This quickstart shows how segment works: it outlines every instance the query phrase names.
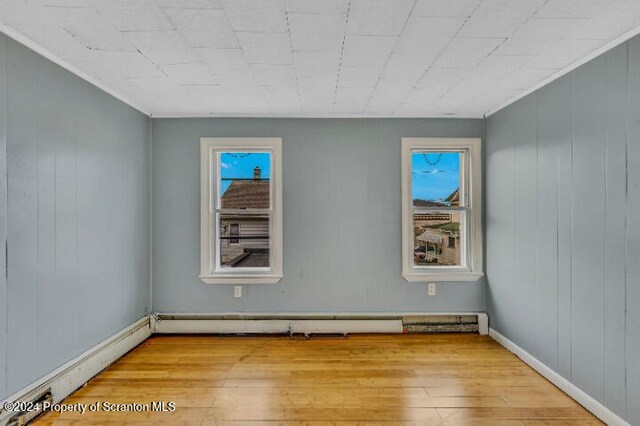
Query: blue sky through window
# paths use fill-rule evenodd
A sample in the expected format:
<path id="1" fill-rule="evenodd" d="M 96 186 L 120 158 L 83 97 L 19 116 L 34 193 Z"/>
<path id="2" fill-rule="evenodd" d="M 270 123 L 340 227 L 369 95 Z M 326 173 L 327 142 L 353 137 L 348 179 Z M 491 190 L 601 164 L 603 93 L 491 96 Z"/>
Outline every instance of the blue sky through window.
<path id="1" fill-rule="evenodd" d="M 415 200 L 419 199 L 433 201 L 444 200 L 459 187 L 460 181 L 460 153 L 456 152 L 428 152 L 426 153 L 412 153 L 412 199 Z"/>
<path id="2" fill-rule="evenodd" d="M 254 169 L 257 165 L 261 170 L 261 179 L 270 179 L 270 153 L 260 152 L 256 152 L 246 153 L 248 152 L 228 153 L 220 153 L 220 167 L 222 179 L 236 179 L 240 178 L 249 179 L 254 177 Z M 221 194 L 223 194 L 231 184 L 231 180 L 221 180 Z"/>

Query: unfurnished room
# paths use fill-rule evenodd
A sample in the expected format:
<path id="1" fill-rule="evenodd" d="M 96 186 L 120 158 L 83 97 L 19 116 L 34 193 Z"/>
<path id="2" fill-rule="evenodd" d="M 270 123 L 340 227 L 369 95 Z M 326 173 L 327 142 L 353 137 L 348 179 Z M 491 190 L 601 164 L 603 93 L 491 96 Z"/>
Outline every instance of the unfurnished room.
<path id="1" fill-rule="evenodd" d="M 0 0 L 0 425 L 251 425 L 640 426 L 640 0 Z"/>

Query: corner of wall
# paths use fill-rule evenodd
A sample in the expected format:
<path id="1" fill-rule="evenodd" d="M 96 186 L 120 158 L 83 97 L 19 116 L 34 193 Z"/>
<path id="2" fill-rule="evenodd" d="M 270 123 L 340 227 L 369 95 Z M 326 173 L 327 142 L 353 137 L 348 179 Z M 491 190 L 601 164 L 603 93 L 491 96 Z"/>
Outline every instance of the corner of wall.
<path id="1" fill-rule="evenodd" d="M 6 382 L 7 372 L 6 357 L 7 307 L 6 299 L 7 269 L 6 257 L 7 241 L 7 173 L 6 150 L 6 58 L 6 37 L 0 33 L 0 212 L 1 210 L 0 219 L 0 396 L 6 395 Z"/>
<path id="2" fill-rule="evenodd" d="M 149 143 L 149 175 L 148 177 L 149 181 L 148 185 L 149 197 L 148 202 L 149 200 L 149 303 L 148 314 L 153 314 L 153 238 L 153 161 L 153 117 L 151 115 L 147 119 L 148 123 Z"/>

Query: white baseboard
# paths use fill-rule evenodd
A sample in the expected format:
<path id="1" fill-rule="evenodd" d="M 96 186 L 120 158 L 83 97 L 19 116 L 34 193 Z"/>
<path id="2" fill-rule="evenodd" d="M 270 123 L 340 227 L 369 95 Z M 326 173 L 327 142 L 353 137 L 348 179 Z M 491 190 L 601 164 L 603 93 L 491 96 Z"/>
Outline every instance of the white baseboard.
<path id="1" fill-rule="evenodd" d="M 478 322 L 478 330 L 480 335 L 488 335 L 489 333 L 489 323 L 488 314 L 486 313 L 479 313 L 477 314 Z"/>
<path id="2" fill-rule="evenodd" d="M 53 403 L 58 403 L 122 356 L 148 338 L 151 334 L 149 316 L 145 316 L 134 323 L 71 360 L 39 380 L 8 397 L 1 403 L 29 401 L 50 389 L 52 394 Z M 0 411 L 0 425 L 4 425 L 16 413 Z"/>
<path id="3" fill-rule="evenodd" d="M 196 333 L 229 334 L 247 333 L 258 334 L 272 334 L 295 333 L 307 334 L 360 333 L 402 333 L 403 329 L 402 320 L 398 319 L 382 320 L 345 320 L 337 319 L 333 320 L 311 319 L 200 319 L 161 319 L 155 318 L 155 324 L 154 333 Z"/>
<path id="4" fill-rule="evenodd" d="M 572 383 L 550 368 L 510 340 L 492 328 L 489 328 L 489 335 L 500 344 L 520 358 L 524 362 L 588 410 L 597 417 L 608 425 L 613 426 L 629 426 L 631 425 L 589 395 L 577 387 Z"/>

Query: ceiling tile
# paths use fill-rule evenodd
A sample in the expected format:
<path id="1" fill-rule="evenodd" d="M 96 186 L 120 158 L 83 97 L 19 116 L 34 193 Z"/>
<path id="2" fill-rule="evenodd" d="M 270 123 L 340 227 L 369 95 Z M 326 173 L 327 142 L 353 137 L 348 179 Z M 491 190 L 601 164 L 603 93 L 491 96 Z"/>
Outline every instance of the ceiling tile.
<path id="1" fill-rule="evenodd" d="M 467 76 L 471 73 L 471 69 L 452 69 L 430 68 L 416 85 L 402 101 L 397 110 L 399 112 L 404 111 L 408 109 L 413 111 L 421 106 L 431 108 L 448 92 Z"/>
<path id="2" fill-rule="evenodd" d="M 162 65 L 160 67 L 172 80 L 181 83 L 194 83 L 198 84 L 207 83 L 217 83 L 218 81 L 209 71 L 204 64 L 198 62 L 196 63 L 186 63 Z"/>
<path id="3" fill-rule="evenodd" d="M 287 28 L 285 18 L 285 0 L 224 0 L 226 12 L 234 31 L 257 32 L 286 32 Z"/>
<path id="4" fill-rule="evenodd" d="M 554 74 L 559 69 L 547 69 L 525 68 L 517 71 L 499 81 L 498 86 L 500 89 L 521 90 L 525 90 Z"/>
<path id="5" fill-rule="evenodd" d="M 385 111 L 395 111 L 397 108 L 425 73 L 432 62 L 434 58 L 429 56 L 419 55 L 393 54 L 390 58 L 379 82 L 367 106 L 367 111 L 375 113 L 381 113 Z"/>
<path id="6" fill-rule="evenodd" d="M 513 39 L 509 38 L 495 50 L 494 54 L 501 55 L 537 55 L 542 53 L 548 49 L 549 47 L 553 45 L 554 41 L 545 40 L 523 39 Z"/>
<path id="7" fill-rule="evenodd" d="M 420 17 L 410 17 L 404 30 L 401 35 L 393 52 L 400 53 L 421 53 L 429 55 L 433 55 L 439 53 L 448 43 L 465 22 L 464 18 L 442 18 Z"/>
<path id="8" fill-rule="evenodd" d="M 0 15 L 2 18 L 2 22 L 13 27 L 30 25 L 28 26 L 56 25 L 56 21 L 51 22 L 51 9 L 38 4 L 27 3 L 23 0 L 5 0 L 0 2 Z"/>
<path id="9" fill-rule="evenodd" d="M 173 25 L 162 12 L 161 10 L 153 0 L 92 0 L 91 2 L 101 14 L 111 21 L 120 31 L 140 31 L 163 30 L 174 29 Z"/>
<path id="10" fill-rule="evenodd" d="M 499 38 L 508 36 L 525 22 L 547 0 L 484 0 L 469 19 L 457 36 L 461 37 Z"/>
<path id="11" fill-rule="evenodd" d="M 371 92 L 367 90 L 356 89 L 345 87 L 340 87 L 337 91 L 334 105 L 333 106 L 332 112 L 337 113 L 363 113 L 370 98 Z"/>
<path id="12" fill-rule="evenodd" d="M 316 0 L 286 0 L 286 10 L 290 12 L 312 13 L 317 14 L 346 14 L 348 9 L 349 1 L 347 0 L 324 0 L 320 1 Z"/>
<path id="13" fill-rule="evenodd" d="M 413 105 L 401 104 L 395 112 L 393 116 L 404 118 L 426 118 L 443 117 L 443 113 L 432 105 Z"/>
<path id="14" fill-rule="evenodd" d="M 260 87 L 256 84 L 252 76 L 244 74 L 240 74 L 236 75 L 232 74 L 220 76 L 216 77 L 220 85 L 225 91 L 225 95 L 232 97 L 236 96 L 248 96 L 252 97 L 261 95 Z"/>
<path id="15" fill-rule="evenodd" d="M 337 75 L 340 58 L 339 54 L 335 53 L 315 52 L 303 52 L 297 51 L 293 53 L 293 59 L 298 77 L 322 77 L 331 76 L 335 77 Z"/>
<path id="16" fill-rule="evenodd" d="M 548 0 L 536 13 L 536 17 L 547 18 L 588 18 L 593 16 L 594 12 L 601 4 L 610 2 L 607 0 Z"/>
<path id="17" fill-rule="evenodd" d="M 159 7 L 164 8 L 177 8 L 212 9 L 223 9 L 223 5 L 221 0 L 155 0 Z"/>
<path id="18" fill-rule="evenodd" d="M 379 65 L 371 66 L 341 66 L 339 75 L 338 86 L 344 88 L 360 88 L 358 89 L 367 88 L 373 88 L 379 80 L 384 68 L 384 63 Z"/>
<path id="19" fill-rule="evenodd" d="M 139 89 L 151 95 L 156 94 L 161 94 L 164 96 L 168 95 L 175 96 L 180 96 L 183 92 L 181 85 L 177 82 L 165 76 L 166 77 L 148 78 L 134 78 L 128 80 L 129 85 L 136 89 Z"/>
<path id="20" fill-rule="evenodd" d="M 210 9 L 193 9 L 165 8 L 164 11 L 190 45 L 195 48 L 203 47 L 214 48 L 235 48 L 239 47 L 237 41 L 229 24 L 224 10 Z"/>
<path id="21" fill-rule="evenodd" d="M 514 56 L 503 56 L 492 54 L 476 67 L 473 74 L 477 78 L 489 80 L 499 80 L 510 74 L 522 69 L 535 57 L 522 55 Z"/>
<path id="22" fill-rule="evenodd" d="M 133 46 L 111 23 L 106 21 L 94 8 L 73 8 L 51 7 L 51 15 L 61 27 L 79 41 L 82 45 L 91 50 L 134 51 L 136 50 Z"/>
<path id="23" fill-rule="evenodd" d="M 270 86 L 286 87 L 295 89 L 296 83 L 295 67 L 292 65 L 279 65 L 257 64 L 250 65 L 256 81 L 259 85 Z"/>
<path id="24" fill-rule="evenodd" d="M 398 106 L 396 111 L 401 111 L 405 109 L 414 110 L 427 107 L 427 106 L 435 104 L 443 95 L 447 89 L 442 88 L 430 89 L 424 89 L 414 88 L 401 102 Z"/>
<path id="25" fill-rule="evenodd" d="M 42 25 L 26 25 L 15 27 L 22 33 L 28 35 L 28 37 L 40 45 L 52 51 L 56 51 L 58 56 L 66 60 L 74 61 L 75 60 L 88 60 L 92 52 L 68 31 L 58 26 Z M 130 51 L 135 51 L 135 49 L 131 44 Z"/>
<path id="26" fill-rule="evenodd" d="M 414 0 L 352 0 L 350 4 L 349 19 L 347 33 L 353 35 L 396 35 L 400 34 L 404 25 L 415 2 Z"/>
<path id="27" fill-rule="evenodd" d="M 218 49 L 200 48 L 195 50 L 197 55 L 207 67 L 214 75 L 239 75 L 237 74 L 251 75 L 251 71 L 243 52 L 241 49 Z"/>
<path id="28" fill-rule="evenodd" d="M 127 37 L 138 50 L 150 60 L 156 64 L 174 64 L 194 62 L 195 56 L 189 45 L 183 37 L 178 31 L 173 30 L 171 31 L 149 31 L 133 32 L 127 33 Z"/>
<path id="29" fill-rule="evenodd" d="M 451 88 L 474 70 L 470 68 L 441 68 L 431 67 L 416 84 L 416 88 L 427 91 L 431 91 L 435 92 L 442 91 L 443 93 Z"/>
<path id="30" fill-rule="evenodd" d="M 289 38 L 287 33 L 265 33 L 237 32 L 236 35 L 241 46 L 249 63 L 270 64 L 293 64 L 290 46 Z"/>
<path id="31" fill-rule="evenodd" d="M 390 55 L 397 40 L 397 37 L 383 36 L 347 36 L 345 40 L 345 44 L 342 61 L 342 65 L 349 66 L 364 66 L 384 64 Z"/>
<path id="32" fill-rule="evenodd" d="M 595 51 L 605 43 L 600 40 L 567 40 L 556 41 L 548 50 L 531 61 L 528 65 L 531 68 L 563 68 L 583 57 L 589 53 Z"/>
<path id="33" fill-rule="evenodd" d="M 441 68 L 456 68 L 475 67 L 504 41 L 503 39 L 487 38 L 489 39 L 477 38 L 454 38 L 443 53 L 436 61 L 434 65 Z"/>
<path id="34" fill-rule="evenodd" d="M 483 93 L 490 88 L 497 85 L 497 81 L 490 79 L 484 79 L 476 76 L 476 74 L 470 74 L 457 84 L 450 90 L 444 94 L 438 102 L 442 104 L 447 104 L 461 102 L 469 102 L 482 93 Z M 450 107 L 445 108 L 450 110 Z"/>
<path id="35" fill-rule="evenodd" d="M 457 108 L 460 115 L 474 115 L 480 117 L 487 113 L 492 107 L 499 105 L 512 99 L 520 93 L 520 91 L 516 90 L 501 89 L 494 87 L 488 89 L 469 102 Z"/>
<path id="36" fill-rule="evenodd" d="M 299 110 L 300 106 L 299 98 L 297 90 L 295 87 L 267 86 L 261 86 L 262 93 L 267 104 L 271 109 L 275 108 L 279 110 L 286 109 L 295 110 Z"/>
<path id="37" fill-rule="evenodd" d="M 92 7 L 92 3 L 91 0 L 24 0 L 31 5 L 53 6 L 56 7 L 76 7 L 80 8 L 85 7 Z"/>
<path id="38" fill-rule="evenodd" d="M 397 87 L 413 87 L 425 73 L 434 60 L 435 56 L 403 54 L 394 53 L 390 57 L 382 74 L 382 80 L 393 82 L 398 82 L 394 85 Z"/>
<path id="39" fill-rule="evenodd" d="M 330 113 L 335 91 L 335 82 L 328 78 L 299 78 L 299 84 L 300 98 L 301 100 L 303 111 L 310 113 Z"/>
<path id="40" fill-rule="evenodd" d="M 162 71 L 148 60 L 144 56 L 137 52 L 92 51 L 89 60 L 75 62 L 78 66 L 90 73 L 99 74 L 101 79 L 108 79 L 110 75 L 117 79 L 124 78 L 146 78 L 167 77 Z"/>
<path id="41" fill-rule="evenodd" d="M 585 21 L 580 25 L 572 29 L 567 38 L 575 39 L 590 40 L 596 39 L 603 40 L 611 40 L 621 35 L 634 26 L 636 22 L 640 21 L 639 16 L 629 15 L 622 17 L 609 17 L 597 16 L 591 19 Z"/>
<path id="42" fill-rule="evenodd" d="M 292 50 L 313 51 L 340 51 L 344 37 L 346 22 L 346 15 L 336 14 L 327 14 L 289 13 L 288 18 L 289 26 L 291 33 Z"/>
<path id="43" fill-rule="evenodd" d="M 444 17 L 469 17 L 478 6 L 482 0 L 457 0 L 453 1 L 449 0 L 418 0 L 412 12 L 412 15 L 417 16 Z"/>
<path id="44" fill-rule="evenodd" d="M 589 20 L 581 18 L 570 18 L 566 19 L 562 18 L 531 18 L 513 33 L 510 37 L 512 39 L 539 40 L 557 40 L 567 37 L 574 30 Z"/>

